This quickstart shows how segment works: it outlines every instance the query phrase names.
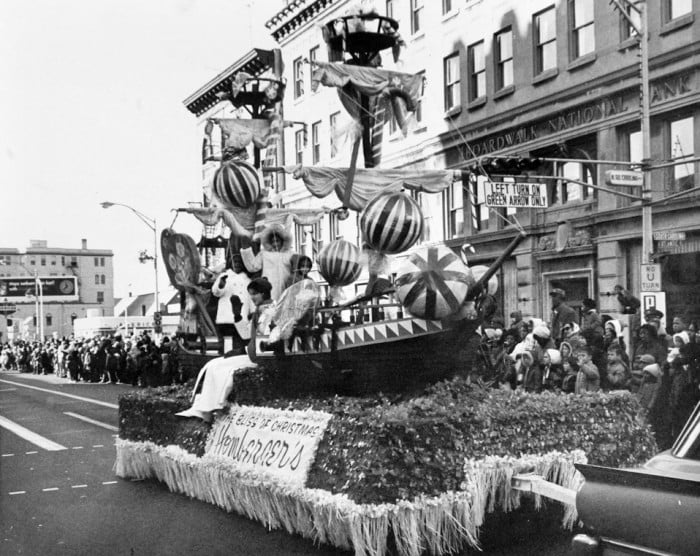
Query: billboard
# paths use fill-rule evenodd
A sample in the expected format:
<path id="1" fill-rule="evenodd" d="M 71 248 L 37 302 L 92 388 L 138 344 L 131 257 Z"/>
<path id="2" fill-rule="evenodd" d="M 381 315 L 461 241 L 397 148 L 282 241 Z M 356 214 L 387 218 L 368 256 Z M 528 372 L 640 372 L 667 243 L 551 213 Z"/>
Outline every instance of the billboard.
<path id="1" fill-rule="evenodd" d="M 25 276 L 23 277 L 0 277 L 0 302 L 7 303 L 23 303 L 34 302 L 36 295 L 41 294 L 44 302 L 70 302 L 79 300 L 77 277 L 73 276 L 41 276 L 37 277 Z"/>

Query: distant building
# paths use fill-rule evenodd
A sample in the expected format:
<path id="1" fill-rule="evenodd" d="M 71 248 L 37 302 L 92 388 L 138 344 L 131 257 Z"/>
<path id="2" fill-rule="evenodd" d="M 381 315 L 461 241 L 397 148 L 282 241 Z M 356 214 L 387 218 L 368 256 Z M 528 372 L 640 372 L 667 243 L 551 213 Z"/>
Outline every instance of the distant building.
<path id="1" fill-rule="evenodd" d="M 5 318 L 0 318 L 0 339 L 17 338 L 34 339 L 40 337 L 42 326 L 44 338 L 55 336 L 62 337 L 72 334 L 75 319 L 90 316 L 111 316 L 114 312 L 114 284 L 113 251 L 105 249 L 88 249 L 87 240 L 83 238 L 81 248 L 49 247 L 46 240 L 32 240 L 24 252 L 16 248 L 0 248 L 0 310 Z"/>

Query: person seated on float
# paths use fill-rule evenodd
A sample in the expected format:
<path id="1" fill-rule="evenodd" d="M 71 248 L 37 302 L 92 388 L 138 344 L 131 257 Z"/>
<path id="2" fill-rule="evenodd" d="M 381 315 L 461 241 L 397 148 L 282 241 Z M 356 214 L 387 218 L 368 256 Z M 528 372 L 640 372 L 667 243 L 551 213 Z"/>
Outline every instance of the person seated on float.
<path id="1" fill-rule="evenodd" d="M 272 286 L 265 277 L 253 279 L 246 289 L 255 308 L 251 321 L 250 340 L 246 354 L 238 355 L 226 355 L 211 360 L 201 369 L 197 378 L 193 392 L 193 404 L 189 409 L 175 414 L 184 417 L 197 417 L 209 423 L 212 419 L 212 414 L 223 409 L 233 388 L 233 381 L 236 371 L 246 368 L 256 368 L 255 342 L 257 334 L 268 334 L 271 324 L 271 313 L 273 306 L 271 295 Z"/>
<path id="2" fill-rule="evenodd" d="M 293 254 L 290 261 L 291 269 L 291 277 L 290 286 L 300 281 L 308 278 L 313 264 L 311 258 L 305 255 Z"/>
<path id="3" fill-rule="evenodd" d="M 291 248 L 292 244 L 292 239 L 285 226 L 278 223 L 271 223 L 266 226 L 261 235 L 261 250 L 255 255 L 252 247 L 240 248 L 240 254 L 246 269 L 250 273 L 261 271 L 263 276 L 268 279 L 272 287 L 271 295 L 272 299 L 277 300 L 290 282 L 291 276 L 291 260 L 294 255 Z"/>

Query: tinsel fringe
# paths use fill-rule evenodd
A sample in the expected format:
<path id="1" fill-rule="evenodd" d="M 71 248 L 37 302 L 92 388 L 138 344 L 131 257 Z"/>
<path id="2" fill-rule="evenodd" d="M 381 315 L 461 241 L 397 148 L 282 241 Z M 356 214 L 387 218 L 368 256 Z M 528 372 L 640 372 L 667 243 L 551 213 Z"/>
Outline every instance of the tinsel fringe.
<path id="1" fill-rule="evenodd" d="M 185 494 L 259 521 L 270 529 L 283 529 L 318 542 L 354 551 L 357 556 L 384 556 L 387 551 L 388 536 L 391 530 L 398 555 L 419 556 L 425 552 L 433 554 L 455 553 L 467 546 L 479 549 L 478 528 L 483 524 L 485 513 L 499 509 L 509 511 L 520 506 L 520 493 L 510 488 L 510 479 L 514 474 L 531 470 L 565 487 L 574 488 L 581 482 L 572 463 L 586 461 L 583 452 L 560 453 L 554 452 L 541 456 L 525 456 L 521 458 L 493 457 L 465 462 L 466 480 L 462 491 L 448 492 L 438 497 L 418 497 L 412 501 L 400 501 L 395 504 L 357 504 L 344 495 L 317 489 L 309 489 L 283 483 L 273 477 L 239 471 L 228 459 L 204 455 L 201 459 L 176 446 L 162 447 L 150 442 L 136 442 L 118 439 L 115 472 L 120 477 L 141 479 L 154 478 L 166 484 L 171 491 Z M 576 518 L 574 509 L 565 520 L 570 528 Z"/>

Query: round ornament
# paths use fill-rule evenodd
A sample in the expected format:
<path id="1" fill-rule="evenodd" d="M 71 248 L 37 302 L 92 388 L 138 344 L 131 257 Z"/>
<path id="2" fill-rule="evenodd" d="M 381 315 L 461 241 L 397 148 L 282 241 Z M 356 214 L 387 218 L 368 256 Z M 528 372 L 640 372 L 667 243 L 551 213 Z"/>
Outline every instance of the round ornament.
<path id="1" fill-rule="evenodd" d="M 342 239 L 338 239 L 325 246 L 318 255 L 318 270 L 331 287 L 342 287 L 350 284 L 359 278 L 362 269 L 360 263 L 360 253 L 358 248 L 353 244 Z"/>
<path id="2" fill-rule="evenodd" d="M 417 202 L 408 195 L 402 192 L 390 192 L 379 194 L 368 203 L 360 215 L 360 226 L 365 242 L 372 248 L 380 253 L 389 254 L 399 253 L 408 249 L 419 240 L 423 230 L 423 215 Z"/>
<path id="3" fill-rule="evenodd" d="M 497 294 L 498 288 L 498 278 L 496 274 L 488 280 L 487 284 L 486 293 L 493 295 Z M 474 281 L 478 281 L 480 277 L 484 275 L 490 267 L 483 265 L 474 265 L 476 266 L 470 267 L 474 277 Z"/>
<path id="4" fill-rule="evenodd" d="M 459 311 L 474 280 L 471 272 L 454 252 L 442 245 L 423 248 L 413 253 L 399 265 L 395 282 L 397 295 L 407 312 L 416 317 L 432 320 L 442 319 Z"/>
<path id="5" fill-rule="evenodd" d="M 261 180 L 257 169 L 251 164 L 242 160 L 231 160 L 223 163 L 215 172 L 213 182 L 213 192 L 220 201 L 226 205 L 241 208 L 247 208 L 253 205 L 259 196 L 261 189 Z"/>

